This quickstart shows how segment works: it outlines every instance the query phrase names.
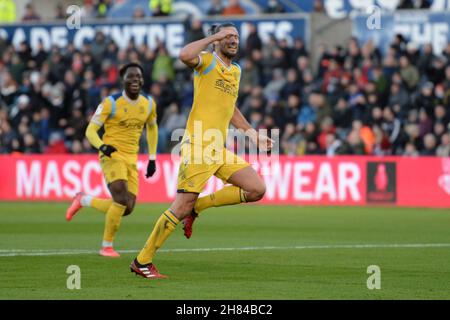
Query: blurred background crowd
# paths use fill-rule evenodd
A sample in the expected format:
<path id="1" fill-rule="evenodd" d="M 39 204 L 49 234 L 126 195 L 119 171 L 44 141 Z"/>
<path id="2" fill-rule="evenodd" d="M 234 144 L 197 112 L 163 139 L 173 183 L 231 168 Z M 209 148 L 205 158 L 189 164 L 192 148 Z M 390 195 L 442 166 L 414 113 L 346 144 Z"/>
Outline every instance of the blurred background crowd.
<path id="1" fill-rule="evenodd" d="M 319 63 L 314 63 L 303 39 L 296 39 L 290 45 L 286 39 L 277 40 L 273 35 L 264 46 L 255 26 L 251 25 L 249 36 L 241 45 L 241 50 L 236 60 L 241 65 L 242 73 L 237 106 L 256 129 L 279 129 L 280 153 L 288 155 L 320 154 L 335 155 L 359 155 L 450 156 L 450 42 L 442 52 L 433 52 L 431 44 L 420 46 L 398 35 L 392 40 L 388 51 L 384 54 L 370 42 L 362 44 L 352 37 L 342 46 L 321 45 Z M 95 153 L 84 136 L 88 121 L 100 102 L 109 95 L 121 91 L 118 69 L 126 62 L 137 61 L 144 67 L 144 92 L 152 95 L 158 106 L 159 141 L 158 153 L 169 152 L 176 142 L 169 141 L 173 130 L 184 127 L 193 99 L 193 73 L 170 55 L 162 41 L 154 50 L 145 45 L 137 46 L 132 40 L 124 50 L 103 34 L 98 31 L 94 40 L 78 49 L 72 44 L 63 48 L 53 47 L 47 52 L 43 46 L 33 52 L 25 41 L 17 47 L 0 38 L 0 153 Z M 197 19 L 187 19 L 186 24 L 186 43 L 205 37 L 202 22 Z M 221 1 L 213 1 L 210 14 L 239 14 L 239 1 L 229 1 L 228 6 L 222 6 Z M 108 8 L 109 1 L 85 1 L 95 17 Z M 22 21 L 40 19 L 30 4 Z M 267 13 L 278 13 L 277 1 L 268 1 Z M 64 17 L 64 11 L 57 6 L 56 13 Z M 142 139 L 142 153 L 147 146 Z M 321 1 L 315 1 L 320 12 Z"/>

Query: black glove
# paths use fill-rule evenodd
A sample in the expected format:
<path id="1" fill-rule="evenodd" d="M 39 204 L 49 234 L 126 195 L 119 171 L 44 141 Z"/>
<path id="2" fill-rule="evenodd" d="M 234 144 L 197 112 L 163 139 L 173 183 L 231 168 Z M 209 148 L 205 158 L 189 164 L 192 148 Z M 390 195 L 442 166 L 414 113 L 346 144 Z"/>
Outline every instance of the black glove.
<path id="1" fill-rule="evenodd" d="M 156 164 L 155 160 L 149 160 L 147 167 L 146 179 L 147 178 L 152 177 L 156 171 Z"/>
<path id="2" fill-rule="evenodd" d="M 117 151 L 117 149 L 112 146 L 104 144 L 100 146 L 99 150 L 105 155 L 109 157 L 111 157 L 111 155 L 112 153 Z"/>

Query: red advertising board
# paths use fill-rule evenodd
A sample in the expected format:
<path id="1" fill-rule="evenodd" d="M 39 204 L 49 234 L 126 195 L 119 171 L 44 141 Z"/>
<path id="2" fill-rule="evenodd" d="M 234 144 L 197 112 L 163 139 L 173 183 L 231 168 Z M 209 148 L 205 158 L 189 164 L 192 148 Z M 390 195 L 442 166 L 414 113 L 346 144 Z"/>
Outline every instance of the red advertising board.
<path id="1" fill-rule="evenodd" d="M 412 158 L 408 157 L 355 157 L 343 156 L 330 158 L 318 156 L 290 157 L 280 156 L 279 161 L 274 163 L 256 162 L 251 164 L 260 173 L 266 184 L 267 190 L 262 203 L 270 204 L 319 205 L 392 205 L 416 207 L 450 207 L 450 159 L 433 157 Z M 44 201 L 67 201 L 77 192 L 81 191 L 99 197 L 109 197 L 109 193 L 105 184 L 97 157 L 93 155 L 31 155 L 25 156 L 5 155 L 0 157 L 0 200 L 29 201 L 37 200 Z M 145 179 L 146 156 L 141 156 L 138 163 L 139 173 L 139 189 L 138 202 L 170 202 L 176 197 L 178 161 L 172 159 L 170 155 L 158 155 L 157 172 L 149 179 Z M 205 195 L 224 186 L 222 181 L 212 177 L 204 190 Z"/>

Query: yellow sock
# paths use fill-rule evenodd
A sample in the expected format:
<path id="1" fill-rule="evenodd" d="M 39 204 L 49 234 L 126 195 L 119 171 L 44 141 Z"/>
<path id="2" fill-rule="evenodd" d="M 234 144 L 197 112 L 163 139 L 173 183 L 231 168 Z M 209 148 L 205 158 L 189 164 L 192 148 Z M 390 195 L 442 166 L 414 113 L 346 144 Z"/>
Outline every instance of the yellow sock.
<path id="1" fill-rule="evenodd" d="M 93 198 L 92 199 L 91 204 L 90 206 L 104 213 L 107 213 L 110 207 L 113 203 L 113 200 L 111 199 Z"/>
<path id="2" fill-rule="evenodd" d="M 140 264 L 146 264 L 151 263 L 156 252 L 175 229 L 179 221 L 170 211 L 171 210 L 166 210 L 160 217 L 157 222 L 153 230 L 144 247 L 138 255 L 137 260 Z"/>
<path id="3" fill-rule="evenodd" d="M 121 219 L 126 209 L 126 206 L 120 204 L 115 202 L 113 202 L 108 210 L 106 214 L 104 234 L 103 240 L 108 243 L 112 243 L 120 225 Z"/>
<path id="4" fill-rule="evenodd" d="M 228 205 L 238 204 L 243 202 L 247 202 L 245 196 L 244 192 L 241 188 L 234 186 L 226 186 L 220 190 L 204 197 L 198 198 L 195 204 L 194 209 L 197 214 L 208 208 L 213 207 L 218 207 Z"/>

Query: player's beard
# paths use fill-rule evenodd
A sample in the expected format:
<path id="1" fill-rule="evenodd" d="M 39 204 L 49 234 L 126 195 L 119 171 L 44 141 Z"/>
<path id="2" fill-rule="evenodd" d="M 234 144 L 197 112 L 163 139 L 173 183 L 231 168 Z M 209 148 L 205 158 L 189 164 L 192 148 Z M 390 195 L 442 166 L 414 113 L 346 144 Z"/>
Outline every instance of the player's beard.
<path id="1" fill-rule="evenodd" d="M 235 53 L 230 52 L 225 48 L 221 48 L 220 50 L 222 54 L 226 57 L 230 59 L 232 59 L 237 55 L 238 51 L 238 50 L 237 48 Z"/>

